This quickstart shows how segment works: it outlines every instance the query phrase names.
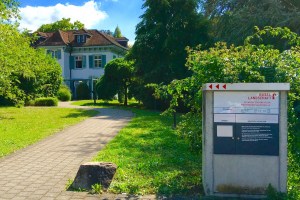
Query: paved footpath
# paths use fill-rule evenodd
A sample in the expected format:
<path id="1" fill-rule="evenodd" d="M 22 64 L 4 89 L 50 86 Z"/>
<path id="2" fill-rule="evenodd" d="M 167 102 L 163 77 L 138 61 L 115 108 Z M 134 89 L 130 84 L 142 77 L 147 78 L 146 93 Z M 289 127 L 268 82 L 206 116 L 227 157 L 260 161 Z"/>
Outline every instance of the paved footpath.
<path id="1" fill-rule="evenodd" d="M 15 153 L 0 159 L 0 199 L 14 199 L 12 200 L 27 199 L 31 200 L 40 199 L 70 199 L 74 200 L 79 199 L 133 199 L 120 195 L 101 195 L 103 196 L 91 195 L 86 193 L 65 191 L 68 180 L 74 179 L 80 164 L 90 161 L 93 156 L 100 150 L 118 133 L 118 131 L 128 123 L 133 115 L 128 111 L 113 109 L 97 109 L 100 113 L 96 116 L 88 119 L 74 126 L 68 128 L 33 145 L 26 148 Z M 60 104 L 61 107 L 72 107 L 68 103 Z M 51 120 L 51 115 L 48 119 Z"/>

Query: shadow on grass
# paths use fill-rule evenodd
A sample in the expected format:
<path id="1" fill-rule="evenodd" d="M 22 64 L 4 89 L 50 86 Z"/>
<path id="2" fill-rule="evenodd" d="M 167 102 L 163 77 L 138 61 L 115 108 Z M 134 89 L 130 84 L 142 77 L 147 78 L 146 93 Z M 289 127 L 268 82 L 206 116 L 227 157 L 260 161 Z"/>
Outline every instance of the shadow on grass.
<path id="1" fill-rule="evenodd" d="M 138 194 L 147 189 L 152 188 L 157 195 L 170 197 L 178 195 L 190 196 L 190 199 L 203 194 L 201 179 L 201 160 L 200 155 L 194 154 L 190 151 L 188 143 L 178 136 L 172 129 L 172 117 L 160 116 L 159 112 L 152 112 L 144 110 L 132 109 L 135 112 L 136 116 L 128 126 L 107 146 L 106 151 L 109 155 L 107 158 L 101 157 L 101 151 L 96 160 L 110 159 L 114 158 L 114 162 L 118 165 L 119 169 L 134 172 L 126 175 L 127 179 L 125 184 L 121 181 L 115 184 L 113 190 L 120 193 L 125 192 L 132 194 Z M 116 177 L 120 180 L 123 177 Z"/>
<path id="2" fill-rule="evenodd" d="M 66 118 L 73 118 L 88 117 L 92 117 L 98 114 L 99 112 L 95 110 L 87 110 L 79 109 L 63 117 Z"/>
<path id="3" fill-rule="evenodd" d="M 124 106 L 124 104 L 116 101 L 112 101 L 106 102 L 108 101 L 102 101 L 98 100 L 95 105 L 93 101 L 87 100 L 89 101 L 79 101 L 72 104 L 75 105 L 85 106 L 94 107 L 101 107 L 118 108 L 122 109 L 135 108 L 142 108 L 142 104 L 139 103 L 134 101 L 130 101 L 128 102 L 128 106 Z"/>

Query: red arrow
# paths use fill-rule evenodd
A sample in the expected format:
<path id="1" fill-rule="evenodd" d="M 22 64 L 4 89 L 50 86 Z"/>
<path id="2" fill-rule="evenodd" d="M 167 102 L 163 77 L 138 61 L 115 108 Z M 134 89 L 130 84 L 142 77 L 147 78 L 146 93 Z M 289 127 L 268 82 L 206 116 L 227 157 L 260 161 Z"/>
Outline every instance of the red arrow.
<path id="1" fill-rule="evenodd" d="M 219 89 L 219 85 L 220 84 L 216 85 L 216 88 Z"/>
<path id="2" fill-rule="evenodd" d="M 208 88 L 212 89 L 213 88 L 212 84 L 208 86 L 210 87 Z"/>
<path id="3" fill-rule="evenodd" d="M 223 86 L 223 87 L 226 91 L 227 86 L 225 83 Z"/>

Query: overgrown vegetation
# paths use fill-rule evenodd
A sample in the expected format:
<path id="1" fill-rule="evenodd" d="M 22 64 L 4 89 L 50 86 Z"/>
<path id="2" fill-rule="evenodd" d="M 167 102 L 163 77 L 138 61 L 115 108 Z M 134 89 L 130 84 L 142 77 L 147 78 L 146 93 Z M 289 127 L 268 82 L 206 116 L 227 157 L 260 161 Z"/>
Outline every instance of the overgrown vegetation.
<path id="1" fill-rule="evenodd" d="M 18 29 L 18 24 L 14 22 L 20 18 L 19 11 L 19 0 L 6 0 L 0 2 L 0 33 L 1 37 L 0 44 L 0 66 L 1 70 L 0 81 L 0 106 L 7 105 L 23 106 L 25 104 L 30 104 L 29 102 L 39 97 L 54 97 L 58 91 L 62 78 L 60 65 L 53 59 L 51 57 L 46 55 L 45 51 L 40 49 L 35 49 L 31 47 L 32 42 L 32 38 L 27 31 L 20 33 Z"/>
<path id="2" fill-rule="evenodd" d="M 300 38 L 288 29 L 266 27 L 262 30 L 257 29 L 257 33 L 247 39 L 244 45 L 236 47 L 232 45 L 229 47 L 224 43 L 218 43 L 213 47 L 208 50 L 201 50 L 200 48 L 192 49 L 188 49 L 189 56 L 187 62 L 187 67 L 193 72 L 192 76 L 185 79 L 172 81 L 170 85 L 156 87 L 156 98 L 171 98 L 170 107 L 167 112 L 173 113 L 182 101 L 191 111 L 186 117 L 191 121 L 185 121 L 180 124 L 182 130 L 190 130 L 186 136 L 187 131 L 182 132 L 183 135 L 188 138 L 194 150 L 200 151 L 194 143 L 195 138 L 200 139 L 199 134 L 199 129 L 194 125 L 198 123 L 190 123 L 194 116 L 202 115 L 202 93 L 201 86 L 205 83 L 211 83 L 215 82 L 224 83 L 253 82 L 257 83 L 266 82 L 276 82 L 291 83 L 291 89 L 289 95 L 289 107 L 288 111 L 289 115 L 288 121 L 289 125 L 289 133 L 288 137 L 289 143 L 289 192 L 295 199 L 300 198 L 299 188 L 300 186 L 298 177 L 299 173 L 300 150 L 299 121 L 293 108 L 299 104 L 300 85 L 299 68 L 300 62 L 299 58 L 300 54 L 299 43 L 300 45 Z M 257 44 L 266 35 L 277 37 L 286 41 L 291 47 L 288 51 L 280 51 L 280 50 L 271 45 Z M 254 40 L 256 44 L 251 44 Z"/>
<path id="3" fill-rule="evenodd" d="M 36 142 L 44 138 L 61 130 L 67 126 L 72 125 L 89 117 L 96 115 L 98 111 L 88 110 L 69 109 L 63 108 L 39 108 L 31 107 L 21 108 L 8 107 L 4 108 L 0 108 L 0 157 L 7 155 Z"/>
<path id="4" fill-rule="evenodd" d="M 14 25 L 4 24 L 0 24 L 0 34 L 2 39 L 0 41 L 0 66 L 1 70 L 0 83 L 0 105 L 6 104 L 15 105 L 24 105 L 26 102 L 39 97 L 54 97 L 56 94 L 62 81 L 60 65 L 56 61 L 46 54 L 44 50 L 40 49 L 35 49 L 30 46 L 30 38 L 24 34 L 20 34 Z"/>

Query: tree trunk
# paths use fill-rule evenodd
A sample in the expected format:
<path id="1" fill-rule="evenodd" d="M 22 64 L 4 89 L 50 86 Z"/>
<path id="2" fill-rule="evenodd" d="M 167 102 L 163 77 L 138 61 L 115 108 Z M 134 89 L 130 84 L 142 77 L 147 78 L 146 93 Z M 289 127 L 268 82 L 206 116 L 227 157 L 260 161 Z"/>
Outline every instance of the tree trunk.
<path id="1" fill-rule="evenodd" d="M 125 95 L 124 100 L 124 106 L 127 106 L 128 104 L 128 95 L 127 86 L 125 83 L 124 88 L 125 92 L 124 90 L 124 97 Z"/>

